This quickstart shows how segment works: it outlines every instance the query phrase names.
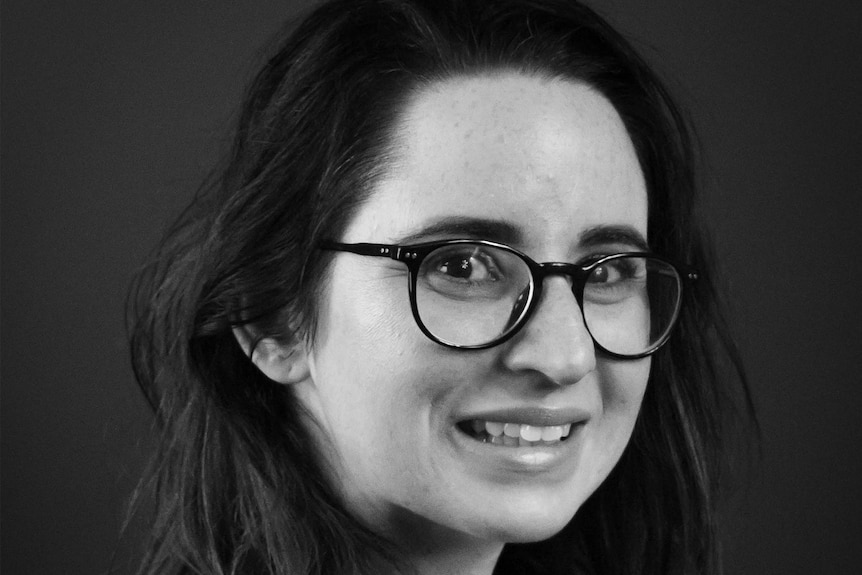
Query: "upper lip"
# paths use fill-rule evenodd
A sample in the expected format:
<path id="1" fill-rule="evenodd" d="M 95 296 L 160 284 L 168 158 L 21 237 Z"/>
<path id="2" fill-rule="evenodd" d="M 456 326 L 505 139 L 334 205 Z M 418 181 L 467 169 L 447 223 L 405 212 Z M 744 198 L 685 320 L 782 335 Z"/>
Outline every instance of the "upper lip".
<path id="1" fill-rule="evenodd" d="M 505 408 L 472 413 L 458 420 L 478 420 L 507 423 L 523 424 L 537 426 L 555 426 L 586 421 L 590 415 L 588 411 L 575 407 L 509 407 Z"/>

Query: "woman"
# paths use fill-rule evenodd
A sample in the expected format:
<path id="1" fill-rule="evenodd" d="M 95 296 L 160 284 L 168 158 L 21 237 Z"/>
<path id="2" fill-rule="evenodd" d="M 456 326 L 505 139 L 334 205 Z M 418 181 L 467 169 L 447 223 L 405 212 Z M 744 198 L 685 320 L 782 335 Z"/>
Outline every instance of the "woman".
<path id="1" fill-rule="evenodd" d="M 728 358 L 742 371 L 717 310 L 708 254 L 694 210 L 695 183 L 687 128 L 664 88 L 623 39 L 590 10 L 570 0 L 334 0 L 313 11 L 287 38 L 250 87 L 227 168 L 194 200 L 135 287 L 132 346 L 137 374 L 163 425 L 163 442 L 151 476 L 157 505 L 152 539 L 142 573 L 715 573 L 719 569 L 714 531 L 722 414 L 731 386 L 718 378 L 718 366 Z"/>

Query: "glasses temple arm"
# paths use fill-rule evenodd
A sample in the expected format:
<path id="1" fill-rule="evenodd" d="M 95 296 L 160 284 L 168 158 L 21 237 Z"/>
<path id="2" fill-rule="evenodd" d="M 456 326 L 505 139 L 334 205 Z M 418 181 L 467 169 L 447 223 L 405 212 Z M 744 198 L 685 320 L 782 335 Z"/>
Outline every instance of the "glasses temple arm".
<path id="1" fill-rule="evenodd" d="M 399 259 L 401 247 L 396 245 L 368 243 L 345 243 L 324 241 L 320 243 L 319 248 L 323 250 L 347 252 L 367 256 L 388 257 L 392 259 Z"/>

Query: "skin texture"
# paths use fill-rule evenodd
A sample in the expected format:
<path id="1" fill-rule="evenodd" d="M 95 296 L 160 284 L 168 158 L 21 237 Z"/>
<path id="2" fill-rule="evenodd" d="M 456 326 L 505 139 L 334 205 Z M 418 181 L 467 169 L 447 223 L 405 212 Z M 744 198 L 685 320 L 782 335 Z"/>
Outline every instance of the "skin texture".
<path id="1" fill-rule="evenodd" d="M 389 259 L 336 254 L 327 290 L 323 295 L 317 338 L 304 349 L 278 350 L 265 345 L 256 362 L 271 378 L 289 383 L 310 413 L 319 445 L 351 510 L 369 526 L 402 546 L 421 572 L 490 573 L 504 542 L 543 540 L 560 530 L 609 473 L 629 441 L 646 386 L 651 360 L 620 361 L 596 354 L 565 275 L 546 278 L 543 298 L 527 325 L 511 341 L 484 351 L 449 350 L 427 339 L 415 324 L 409 307 L 406 266 Z M 577 262 L 593 255 L 635 250 L 635 246 L 616 240 L 599 245 L 583 243 L 583 233 L 598 226 L 624 226 L 646 238 L 647 194 L 638 161 L 621 119 L 608 101 L 586 85 L 510 74 L 452 79 L 420 91 L 407 107 L 395 147 L 398 155 L 389 173 L 356 215 L 341 241 L 388 243 L 461 237 L 449 233 L 420 236 L 424 228 L 452 216 L 507 222 L 518 233 L 504 240 L 536 260 Z M 488 446 L 466 436 L 454 424 L 472 415 L 498 409 L 524 406 L 558 409 L 575 408 L 586 415 L 564 447 L 532 459 L 524 448 Z"/>

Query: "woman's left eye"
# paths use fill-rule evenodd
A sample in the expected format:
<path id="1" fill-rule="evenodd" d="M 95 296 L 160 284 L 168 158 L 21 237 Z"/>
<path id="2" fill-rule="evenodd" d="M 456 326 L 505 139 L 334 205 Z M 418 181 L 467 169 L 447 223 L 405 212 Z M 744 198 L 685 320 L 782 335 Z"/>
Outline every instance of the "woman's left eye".
<path id="1" fill-rule="evenodd" d="M 604 264 L 595 268 L 590 276 L 590 281 L 594 283 L 611 283 L 620 279 L 620 275 L 613 265 Z"/>
<path id="2" fill-rule="evenodd" d="M 639 267 L 634 260 L 627 258 L 622 258 L 607 262 L 594 268 L 589 278 L 589 283 L 614 283 L 635 278 L 639 276 Z"/>

